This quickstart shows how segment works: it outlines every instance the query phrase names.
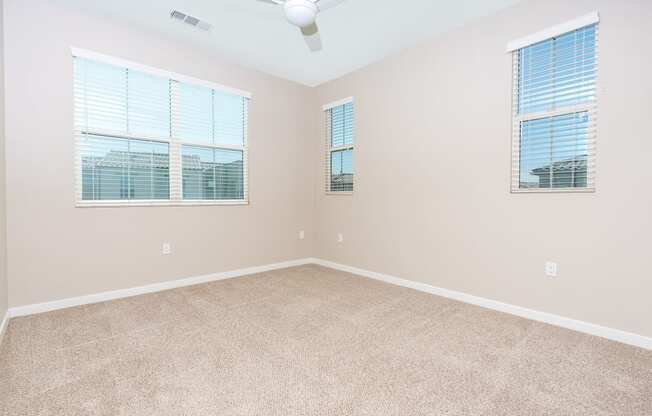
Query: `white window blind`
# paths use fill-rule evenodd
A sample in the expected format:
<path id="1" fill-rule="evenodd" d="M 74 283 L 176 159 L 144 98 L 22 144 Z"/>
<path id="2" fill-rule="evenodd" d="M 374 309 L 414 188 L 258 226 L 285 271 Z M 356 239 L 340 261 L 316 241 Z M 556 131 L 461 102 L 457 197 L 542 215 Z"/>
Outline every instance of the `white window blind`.
<path id="1" fill-rule="evenodd" d="M 248 97 L 214 88 L 204 82 L 192 83 L 162 71 L 134 69 L 127 64 L 92 59 L 74 54 L 74 119 L 76 148 L 77 206 L 114 205 L 229 204 L 247 202 L 247 129 Z"/>
<path id="2" fill-rule="evenodd" d="M 325 115 L 326 145 L 325 168 L 325 189 L 327 193 L 349 193 L 353 191 L 354 176 L 353 169 L 354 134 L 354 112 L 353 99 L 349 98 L 330 105 L 324 106 Z"/>
<path id="3" fill-rule="evenodd" d="M 513 51 L 513 89 L 512 192 L 591 191 L 595 190 L 595 162 L 597 111 L 596 94 L 597 52 L 598 23 L 591 23 Z"/>

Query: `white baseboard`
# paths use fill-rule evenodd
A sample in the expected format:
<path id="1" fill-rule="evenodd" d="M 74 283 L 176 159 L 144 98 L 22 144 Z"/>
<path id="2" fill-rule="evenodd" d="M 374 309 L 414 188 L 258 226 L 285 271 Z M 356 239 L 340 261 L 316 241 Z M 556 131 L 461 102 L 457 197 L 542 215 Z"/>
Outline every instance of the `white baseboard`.
<path id="1" fill-rule="evenodd" d="M 438 287 L 397 277 L 344 265 L 321 259 L 314 259 L 314 263 L 327 267 L 413 289 L 471 304 L 541 322 L 612 340 L 642 348 L 652 350 L 652 338 L 641 335 L 610 328 L 549 313 L 534 310 L 468 294 Z"/>
<path id="2" fill-rule="evenodd" d="M 15 317 L 31 315 L 70 307 L 101 302 L 115 299 L 124 298 L 198 284 L 268 271 L 307 264 L 314 263 L 314 259 L 306 258 L 259 266 L 200 276 L 180 279 L 136 287 L 103 292 L 87 295 L 41 303 L 10 308 L 8 312 L 8 317 Z"/>
<path id="3" fill-rule="evenodd" d="M 9 310 L 7 310 L 0 324 L 0 346 L 2 343 L 3 339 L 10 317 L 10 315 Z"/>
<path id="4" fill-rule="evenodd" d="M 104 292 L 42 303 L 10 308 L 4 318 L 0 327 L 0 341 L 10 317 L 24 316 L 77 306 L 150 293 L 214 281 L 279 269 L 308 264 L 316 264 L 366 277 L 479 306 L 542 322 L 601 337 L 650 350 L 652 350 L 652 338 L 548 313 L 513 305 L 460 292 L 442 288 L 389 275 L 362 269 L 316 258 L 300 259 L 212 274 L 175 280 L 138 287 Z"/>

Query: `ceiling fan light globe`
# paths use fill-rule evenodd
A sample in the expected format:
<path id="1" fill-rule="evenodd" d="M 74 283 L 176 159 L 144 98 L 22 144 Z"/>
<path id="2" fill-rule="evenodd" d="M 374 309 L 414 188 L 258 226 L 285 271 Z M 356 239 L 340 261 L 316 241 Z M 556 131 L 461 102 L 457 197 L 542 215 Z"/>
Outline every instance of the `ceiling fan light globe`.
<path id="1" fill-rule="evenodd" d="M 317 14 L 319 10 L 317 6 L 313 1 L 307 0 L 287 0 L 284 6 L 286 16 L 288 21 L 292 24 L 301 28 L 303 28 L 312 25 L 315 21 Z"/>

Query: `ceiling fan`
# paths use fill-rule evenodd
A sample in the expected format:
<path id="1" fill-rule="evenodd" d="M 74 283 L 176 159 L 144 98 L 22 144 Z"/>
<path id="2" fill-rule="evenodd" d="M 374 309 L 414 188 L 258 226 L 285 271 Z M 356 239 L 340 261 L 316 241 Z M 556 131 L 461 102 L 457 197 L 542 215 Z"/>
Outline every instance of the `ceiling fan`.
<path id="1" fill-rule="evenodd" d="M 345 0 L 257 0 L 263 2 L 278 5 L 283 5 L 286 17 L 289 22 L 299 28 L 310 50 L 314 52 L 322 49 L 322 45 L 321 40 L 316 22 L 316 18 L 319 13 L 340 3 Z"/>

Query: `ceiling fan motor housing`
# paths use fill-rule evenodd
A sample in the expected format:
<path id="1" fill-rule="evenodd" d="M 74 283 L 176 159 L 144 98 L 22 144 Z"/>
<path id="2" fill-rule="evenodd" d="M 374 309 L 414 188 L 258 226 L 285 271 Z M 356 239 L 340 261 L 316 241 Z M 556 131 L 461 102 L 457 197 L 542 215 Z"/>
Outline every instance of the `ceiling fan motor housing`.
<path id="1" fill-rule="evenodd" d="M 288 21 L 292 24 L 301 28 L 309 26 L 314 23 L 319 10 L 319 9 L 315 2 L 308 0 L 287 0 L 284 5 L 285 13 Z"/>

